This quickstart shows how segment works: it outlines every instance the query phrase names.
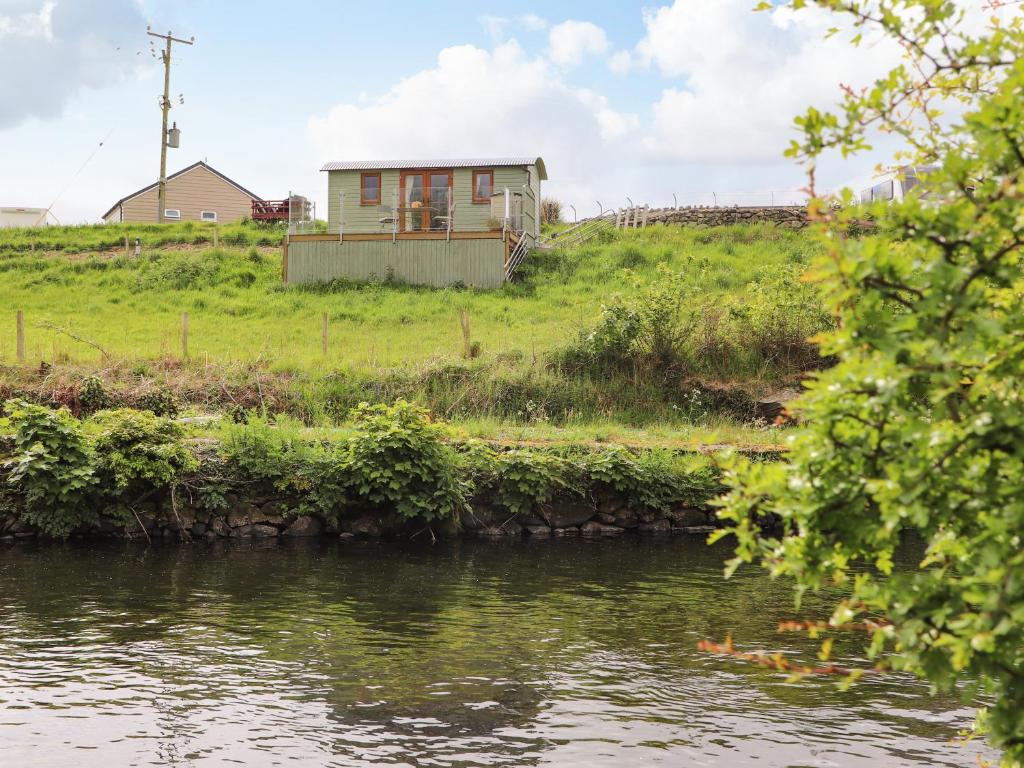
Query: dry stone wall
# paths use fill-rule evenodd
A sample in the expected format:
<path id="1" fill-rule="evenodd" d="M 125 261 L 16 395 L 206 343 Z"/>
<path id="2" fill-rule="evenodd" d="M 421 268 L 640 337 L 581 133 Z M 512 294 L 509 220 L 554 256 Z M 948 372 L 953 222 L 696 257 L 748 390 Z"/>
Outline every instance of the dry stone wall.
<path id="1" fill-rule="evenodd" d="M 294 515 L 300 500 L 284 496 L 228 495 L 228 510 L 210 511 L 196 506 L 185 497 L 174 503 L 167 495 L 136 504 L 133 521 L 121 528 L 106 518 L 73 533 L 72 538 L 112 537 L 172 541 L 186 540 L 251 539 L 325 537 L 357 538 L 406 537 L 423 534 L 427 524 L 424 520 L 403 521 L 377 511 L 352 512 L 334 523 L 314 515 Z M 705 535 L 720 524 L 710 503 L 677 504 L 661 511 L 635 506 L 628 497 L 597 493 L 582 499 L 568 499 L 513 515 L 479 498 L 455 520 L 435 521 L 431 527 L 433 534 L 449 538 L 463 536 L 487 538 L 520 537 L 539 537 L 694 534 Z M 0 543 L 38 538 L 39 532 L 17 518 L 0 515 Z"/>
<path id="2" fill-rule="evenodd" d="M 650 209 L 647 213 L 647 224 L 658 223 L 675 224 L 698 227 L 709 227 L 739 224 L 771 223 L 782 227 L 798 229 L 808 225 L 807 209 L 803 206 L 725 207 L 710 207 L 692 206 L 690 207 Z"/>

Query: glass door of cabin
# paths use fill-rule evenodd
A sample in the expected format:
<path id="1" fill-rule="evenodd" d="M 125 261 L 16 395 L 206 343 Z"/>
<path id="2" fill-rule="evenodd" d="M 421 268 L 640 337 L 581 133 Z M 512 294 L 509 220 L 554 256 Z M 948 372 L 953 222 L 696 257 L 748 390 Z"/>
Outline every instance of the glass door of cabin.
<path id="1" fill-rule="evenodd" d="M 407 171 L 400 174 L 401 198 L 400 230 L 407 232 L 438 230 L 445 230 L 448 224 L 450 195 L 451 191 L 452 172 L 446 171 Z"/>

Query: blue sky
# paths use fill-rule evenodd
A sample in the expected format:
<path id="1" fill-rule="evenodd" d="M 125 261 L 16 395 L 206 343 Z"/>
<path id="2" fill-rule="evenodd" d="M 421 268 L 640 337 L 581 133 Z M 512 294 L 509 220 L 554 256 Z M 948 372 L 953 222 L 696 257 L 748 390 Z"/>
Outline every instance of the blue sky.
<path id="1" fill-rule="evenodd" d="M 791 117 L 809 104 L 828 105 L 840 82 L 866 82 L 893 63 L 892 51 L 877 45 L 854 53 L 839 40 L 821 40 L 831 21 L 818 11 L 752 13 L 753 0 L 573 1 L 523 5 L 481 2 L 308 2 L 294 5 L 262 0 L 0 0 L 0 69 L 19 74 L 0 83 L 0 205 L 53 205 L 61 222 L 95 221 L 118 198 L 155 180 L 158 171 L 160 63 L 151 57 L 144 26 L 196 39 L 195 47 L 176 46 L 171 91 L 185 97 L 171 112 L 182 131 L 182 148 L 170 152 L 171 171 L 202 158 L 265 198 L 282 197 L 291 189 L 323 202 L 326 184 L 318 169 L 325 160 L 541 154 L 552 177 L 546 191 L 576 205 L 581 215 L 626 202 L 702 202 L 751 202 L 797 195 L 803 173 L 780 155 L 792 132 Z M 868 174 L 882 154 L 823 169 L 827 186 Z"/>

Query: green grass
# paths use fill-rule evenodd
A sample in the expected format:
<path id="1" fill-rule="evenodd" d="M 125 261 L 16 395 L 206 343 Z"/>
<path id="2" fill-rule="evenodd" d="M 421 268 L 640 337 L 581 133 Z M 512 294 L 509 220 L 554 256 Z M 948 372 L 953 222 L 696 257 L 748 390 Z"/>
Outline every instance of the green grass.
<path id="1" fill-rule="evenodd" d="M 37 251 L 47 252 L 56 251 L 72 254 L 117 250 L 123 251 L 126 237 L 132 250 L 137 237 L 144 250 L 178 244 L 201 245 L 214 243 L 215 231 L 220 244 L 240 246 L 250 245 L 279 246 L 286 232 L 283 226 L 241 222 L 227 225 L 188 221 L 162 224 L 143 224 L 139 223 L 13 228 L 0 230 L 0 256 Z"/>
<path id="2" fill-rule="evenodd" d="M 44 325 L 65 328 L 116 356 L 152 358 L 178 354 L 182 312 L 190 313 L 190 354 L 214 361 L 261 359 L 283 369 L 322 371 L 344 366 L 367 370 L 417 365 L 462 353 L 459 309 L 468 311 L 472 335 L 487 356 L 532 361 L 594 323 L 604 301 L 635 290 L 622 273 L 627 268 L 641 278 L 653 276 L 658 263 L 683 268 L 690 256 L 704 265 L 707 295 L 736 293 L 748 283 L 787 265 L 804 263 L 815 246 L 807 235 L 768 227 L 695 230 L 657 227 L 619 234 L 611 243 L 587 245 L 575 250 L 531 256 L 524 285 L 510 285 L 495 291 L 441 290 L 383 285 L 282 286 L 280 254 L 228 248 L 191 253 L 150 253 L 138 261 L 122 258 L 67 261 L 21 252 L 0 257 L 0 305 L 9 309 L 5 328 L 0 328 L 0 361 L 14 356 L 13 311 L 21 308 L 26 314 L 28 348 L 32 359 L 97 361 L 98 351 Z M 322 314 L 329 315 L 330 341 L 327 358 L 321 352 Z M 1 255 L 9 235 L 0 235 Z"/>
<path id="3" fill-rule="evenodd" d="M 749 412 L 750 395 L 772 388 L 794 371 L 782 371 L 743 351 L 746 340 L 733 333 L 734 349 L 714 365 L 691 353 L 693 369 L 656 374 L 643 368 L 569 371 L 557 353 L 597 323 L 603 305 L 620 295 L 631 297 L 666 266 L 700 285 L 695 301 L 712 308 L 745 301 L 752 283 L 800 270 L 818 246 L 809 234 L 764 225 L 703 230 L 661 226 L 615 233 L 573 250 L 531 253 L 520 282 L 492 291 L 452 288 L 440 290 L 382 283 L 283 286 L 280 247 L 259 247 L 269 230 L 252 224 L 220 229 L 252 245 L 241 247 L 147 247 L 140 259 L 99 254 L 125 227 L 47 228 L 35 237 L 78 254 L 68 257 L 26 250 L 27 231 L 0 231 L 0 382 L 0 396 L 27 395 L 40 402 L 76 404 L 81 383 L 91 374 L 99 375 L 118 404 L 133 405 L 153 390 L 167 390 L 192 412 L 253 408 L 288 413 L 311 425 L 343 424 L 348 409 L 363 400 L 390 402 L 400 397 L 421 402 L 471 436 L 513 440 L 662 443 L 697 442 L 776 443 L 779 431 L 749 429 L 736 422 Z M 153 229 L 150 238 L 168 246 L 213 236 L 208 225 L 176 224 Z M 15 311 L 25 311 L 28 366 L 15 366 Z M 464 361 L 459 311 L 468 312 L 472 340 L 480 344 L 480 359 Z M 181 362 L 181 313 L 189 312 L 189 361 Z M 322 315 L 329 317 L 329 351 L 322 353 Z M 42 360 L 53 366 L 43 377 L 33 372 Z"/>

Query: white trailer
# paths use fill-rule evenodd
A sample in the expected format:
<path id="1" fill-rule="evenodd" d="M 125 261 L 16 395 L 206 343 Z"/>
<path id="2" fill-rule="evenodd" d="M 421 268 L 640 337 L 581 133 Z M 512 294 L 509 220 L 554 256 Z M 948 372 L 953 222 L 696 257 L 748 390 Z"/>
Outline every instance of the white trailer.
<path id="1" fill-rule="evenodd" d="M 27 207 L 0 207 L 0 228 L 11 227 L 33 227 L 46 226 L 48 222 L 48 209 Z"/>

